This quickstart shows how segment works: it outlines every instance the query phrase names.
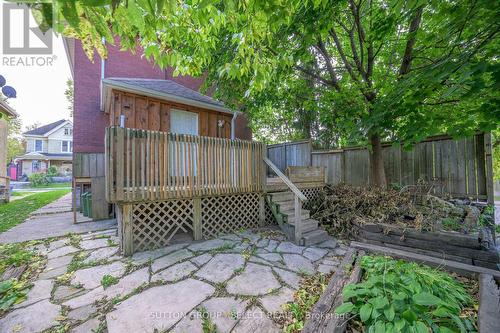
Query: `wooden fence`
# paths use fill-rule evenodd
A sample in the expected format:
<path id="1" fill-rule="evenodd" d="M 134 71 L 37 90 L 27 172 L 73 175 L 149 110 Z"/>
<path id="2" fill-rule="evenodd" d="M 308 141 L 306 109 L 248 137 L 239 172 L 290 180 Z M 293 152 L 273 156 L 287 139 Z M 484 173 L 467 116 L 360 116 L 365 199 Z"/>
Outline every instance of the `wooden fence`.
<path id="1" fill-rule="evenodd" d="M 493 196 L 493 189 L 491 159 L 491 134 L 480 133 L 468 138 L 455 140 L 447 136 L 441 136 L 431 137 L 417 144 L 410 150 L 403 149 L 401 145 L 388 143 L 383 146 L 384 163 L 387 180 L 389 184 L 397 184 L 401 186 L 416 184 L 420 180 L 440 182 L 444 192 L 455 197 L 468 197 L 492 200 Z M 269 158 L 274 164 L 282 166 L 292 166 L 288 161 L 300 161 L 303 166 L 307 159 L 302 152 L 311 151 L 310 165 L 327 167 L 327 177 L 328 183 L 333 184 L 343 182 L 357 186 L 366 186 L 370 183 L 369 157 L 367 149 L 362 147 L 352 147 L 338 150 L 320 151 L 312 151 L 311 147 L 307 148 L 302 147 L 307 143 L 303 142 L 289 143 L 285 145 L 273 145 L 275 150 L 285 147 L 288 154 L 285 158 L 268 150 Z M 289 155 L 300 151 L 296 157 Z"/>
<path id="2" fill-rule="evenodd" d="M 281 172 L 285 172 L 286 168 L 290 166 L 311 166 L 311 156 L 312 148 L 310 139 L 309 140 L 301 141 L 278 144 L 270 145 L 267 146 L 267 155 L 270 160 L 278 167 Z M 268 174 L 272 174 L 271 170 L 268 170 Z"/>
<path id="3" fill-rule="evenodd" d="M 131 202 L 177 198 L 187 198 L 263 191 L 265 177 L 263 165 L 264 144 L 256 142 L 176 134 L 163 132 L 114 127 L 106 129 L 106 194 L 108 202 Z"/>

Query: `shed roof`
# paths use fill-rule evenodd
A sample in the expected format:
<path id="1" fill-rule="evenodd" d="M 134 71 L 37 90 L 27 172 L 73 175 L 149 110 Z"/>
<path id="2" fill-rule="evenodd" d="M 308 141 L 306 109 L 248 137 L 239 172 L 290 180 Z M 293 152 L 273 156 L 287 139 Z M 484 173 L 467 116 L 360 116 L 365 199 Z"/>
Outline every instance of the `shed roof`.
<path id="1" fill-rule="evenodd" d="M 226 108 L 223 103 L 189 88 L 170 80 L 152 79 L 124 78 L 107 78 L 102 80 L 104 85 L 142 94 L 181 103 L 215 110 L 219 111 L 233 113 L 230 109 Z"/>

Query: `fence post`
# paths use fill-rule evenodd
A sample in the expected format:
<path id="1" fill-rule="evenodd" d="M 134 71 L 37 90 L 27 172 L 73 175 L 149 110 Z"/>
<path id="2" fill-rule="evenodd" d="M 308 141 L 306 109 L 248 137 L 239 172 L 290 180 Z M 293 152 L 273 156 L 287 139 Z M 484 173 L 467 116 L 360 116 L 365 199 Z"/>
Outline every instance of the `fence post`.
<path id="1" fill-rule="evenodd" d="M 132 219 L 132 204 L 116 204 L 117 212 L 117 217 L 118 225 L 119 237 L 121 241 L 121 248 L 125 256 L 129 256 L 133 254 L 133 242 Z"/>
<path id="2" fill-rule="evenodd" d="M 486 185 L 487 201 L 489 205 L 494 205 L 494 191 L 493 174 L 492 151 L 492 147 L 491 132 L 487 132 L 489 133 L 484 133 L 484 147 L 485 157 Z"/>
<path id="3" fill-rule="evenodd" d="M 202 238 L 202 217 L 201 202 L 201 198 L 198 197 L 193 199 L 193 232 L 194 240 L 201 240 Z"/>
<path id="4" fill-rule="evenodd" d="M 265 198 L 266 194 L 265 193 L 261 193 L 259 196 L 259 226 L 265 226 L 266 222 L 265 203 Z"/>
<path id="5" fill-rule="evenodd" d="M 301 224 L 301 202 L 298 196 L 294 194 L 294 201 L 295 219 L 294 224 L 295 238 L 295 242 L 297 245 L 301 245 L 300 242 L 302 237 Z"/>

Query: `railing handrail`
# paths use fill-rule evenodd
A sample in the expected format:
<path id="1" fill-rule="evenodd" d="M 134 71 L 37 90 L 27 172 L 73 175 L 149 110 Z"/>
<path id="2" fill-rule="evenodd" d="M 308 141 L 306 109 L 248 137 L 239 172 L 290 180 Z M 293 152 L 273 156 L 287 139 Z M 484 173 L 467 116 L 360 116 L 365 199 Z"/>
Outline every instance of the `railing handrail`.
<path id="1" fill-rule="evenodd" d="M 281 172 L 281 170 L 268 158 L 264 156 L 263 158 L 265 163 L 267 164 L 290 189 L 301 201 L 306 201 L 307 197 L 299 190 L 295 184 L 293 184 L 289 178 Z"/>

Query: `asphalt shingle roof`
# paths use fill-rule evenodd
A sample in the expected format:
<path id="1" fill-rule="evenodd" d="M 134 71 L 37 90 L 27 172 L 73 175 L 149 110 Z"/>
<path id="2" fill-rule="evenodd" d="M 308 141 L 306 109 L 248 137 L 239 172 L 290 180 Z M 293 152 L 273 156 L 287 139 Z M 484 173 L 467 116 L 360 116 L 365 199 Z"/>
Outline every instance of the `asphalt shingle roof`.
<path id="1" fill-rule="evenodd" d="M 55 128 L 59 126 L 67 120 L 63 119 L 62 119 L 55 122 L 45 125 L 23 133 L 23 134 L 28 135 L 44 135 L 49 132 Z"/>
<path id="2" fill-rule="evenodd" d="M 120 83 L 138 87 L 144 89 L 159 93 L 168 94 L 196 101 L 214 105 L 215 106 L 224 107 L 223 103 L 179 84 L 170 80 L 148 79 L 124 78 L 106 78 L 105 82 L 120 84 Z"/>

